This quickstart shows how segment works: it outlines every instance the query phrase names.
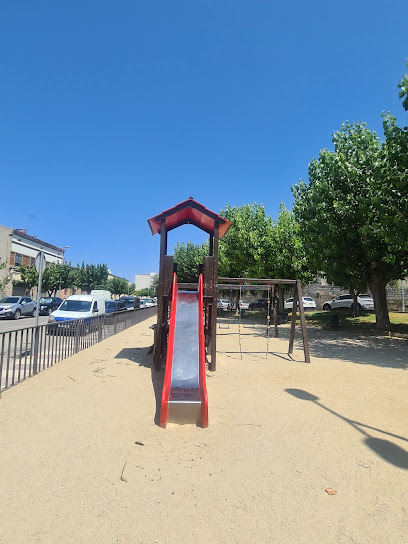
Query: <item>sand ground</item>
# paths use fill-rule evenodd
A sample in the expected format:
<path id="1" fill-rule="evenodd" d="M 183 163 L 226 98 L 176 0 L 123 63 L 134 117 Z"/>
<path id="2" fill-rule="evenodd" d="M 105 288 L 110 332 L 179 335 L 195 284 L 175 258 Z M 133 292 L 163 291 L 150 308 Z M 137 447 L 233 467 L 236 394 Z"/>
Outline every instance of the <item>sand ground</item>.
<path id="1" fill-rule="evenodd" d="M 287 355 L 287 329 L 281 329 L 282 339 L 270 339 L 267 359 L 264 327 L 241 328 L 241 358 L 236 325 L 219 329 L 217 372 L 207 374 L 210 428 L 170 425 L 164 430 L 157 426 L 157 400 L 160 396 L 163 374 L 151 370 L 151 356 L 146 353 L 152 343 L 151 318 L 57 365 L 3 393 L 0 402 L 0 542 L 9 544 L 122 543 L 338 543 L 405 543 L 408 539 L 408 348 L 407 340 L 350 335 L 339 332 L 310 331 L 311 365 L 303 363 L 299 342 L 292 360 Z"/>

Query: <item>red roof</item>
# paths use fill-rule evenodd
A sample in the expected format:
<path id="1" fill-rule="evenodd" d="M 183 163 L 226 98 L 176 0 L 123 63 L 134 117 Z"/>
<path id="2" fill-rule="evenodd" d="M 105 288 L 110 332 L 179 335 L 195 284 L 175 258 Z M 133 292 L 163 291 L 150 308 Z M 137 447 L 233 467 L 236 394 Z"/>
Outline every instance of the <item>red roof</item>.
<path id="1" fill-rule="evenodd" d="M 223 237 L 232 223 L 217 214 L 209 210 L 201 204 L 197 202 L 191 197 L 190 198 L 163 212 L 147 220 L 148 221 L 152 234 L 160 233 L 161 221 L 165 219 L 166 230 L 172 230 L 184 224 L 192 224 L 210 234 L 214 234 L 215 223 L 219 223 L 219 238 Z"/>

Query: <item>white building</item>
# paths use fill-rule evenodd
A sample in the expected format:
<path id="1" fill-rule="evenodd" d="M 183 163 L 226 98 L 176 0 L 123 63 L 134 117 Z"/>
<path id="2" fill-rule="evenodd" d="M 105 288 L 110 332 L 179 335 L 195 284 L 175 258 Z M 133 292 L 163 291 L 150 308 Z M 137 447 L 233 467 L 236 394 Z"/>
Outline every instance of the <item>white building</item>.
<path id="1" fill-rule="evenodd" d="M 157 275 L 158 274 L 153 272 L 149 274 L 139 274 L 135 275 L 135 290 L 138 291 L 142 289 L 148 289 L 152 288 L 154 284 L 154 280 Z"/>
<path id="2" fill-rule="evenodd" d="M 43 241 L 33 236 L 27 234 L 25 230 L 14 229 L 0 225 L 0 255 L 1 263 L 6 263 L 6 267 L 0 270 L 0 280 L 7 278 L 10 280 L 4 288 L 0 295 L 4 296 L 13 295 L 25 295 L 25 289 L 21 281 L 19 270 L 20 265 L 27 266 L 34 266 L 35 258 L 40 251 L 44 252 L 46 264 L 48 266 L 52 263 L 64 263 L 64 249 Z"/>

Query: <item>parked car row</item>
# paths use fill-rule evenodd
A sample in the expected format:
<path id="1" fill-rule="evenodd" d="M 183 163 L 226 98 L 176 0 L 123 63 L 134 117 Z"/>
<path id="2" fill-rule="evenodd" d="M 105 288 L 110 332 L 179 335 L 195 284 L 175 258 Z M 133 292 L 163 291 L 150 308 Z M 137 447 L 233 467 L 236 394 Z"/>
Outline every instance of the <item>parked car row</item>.
<path id="1" fill-rule="evenodd" d="M 352 309 L 353 305 L 353 297 L 349 294 L 344 294 L 338 296 L 331 300 L 324 303 L 322 309 L 326 311 L 344 308 Z M 263 298 L 254 301 L 250 303 L 241 301 L 241 309 L 248 309 L 252 311 L 263 310 L 268 310 L 268 299 Z M 360 310 L 374 310 L 374 300 L 370 295 L 362 294 L 357 297 L 358 306 Z M 224 311 L 235 310 L 235 302 L 224 299 L 217 299 L 217 308 L 224 310 Z M 304 310 L 316 310 L 316 303 L 312 297 L 308 296 L 302 296 L 303 306 Z M 293 310 L 293 297 L 292 297 L 285 300 L 284 305 L 285 310 Z"/>

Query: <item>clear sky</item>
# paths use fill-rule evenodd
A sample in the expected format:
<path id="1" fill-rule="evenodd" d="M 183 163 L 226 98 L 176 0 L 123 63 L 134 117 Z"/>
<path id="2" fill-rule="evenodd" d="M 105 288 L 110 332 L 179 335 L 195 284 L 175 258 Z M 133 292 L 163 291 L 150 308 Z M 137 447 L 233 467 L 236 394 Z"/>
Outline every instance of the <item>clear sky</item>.
<path id="1" fill-rule="evenodd" d="M 67 261 L 106 263 L 114 274 L 124 277 L 158 270 L 159 236 L 152 237 L 146 219 L 191 196 L 217 213 L 228 204 L 264 203 L 267 213 L 276 218 L 280 202 L 292 207 L 291 185 L 307 175 L 308 161 L 331 143 L 332 132 L 344 121 L 365 121 L 382 136 L 381 111 L 391 110 L 402 125 L 408 122 L 398 97 L 397 85 L 406 69 L 408 53 L 408 2 L 404 0 L 287 1 L 257 0 L 72 0 L 63 3 L 52 0 L 2 1 L 0 10 L 1 74 L 0 96 L 0 168 L 1 190 L 0 224 L 25 229 L 32 214 L 28 233 L 62 247 L 69 245 Z M 168 244 L 190 240 L 201 243 L 207 235 L 187 225 L 172 232 Z"/>

